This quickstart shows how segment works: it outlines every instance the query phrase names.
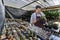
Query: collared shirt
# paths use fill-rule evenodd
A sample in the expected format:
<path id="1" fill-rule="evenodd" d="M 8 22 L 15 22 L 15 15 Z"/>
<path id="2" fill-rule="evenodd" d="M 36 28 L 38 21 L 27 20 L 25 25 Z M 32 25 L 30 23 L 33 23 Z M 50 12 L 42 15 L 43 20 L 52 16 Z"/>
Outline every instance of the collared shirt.
<path id="1" fill-rule="evenodd" d="M 33 13 L 31 16 L 30 23 L 31 23 L 35 20 L 36 20 L 36 13 Z M 46 15 L 42 12 L 39 13 L 41 14 L 37 14 L 37 16 L 41 16 L 39 17 L 44 16 Z"/>

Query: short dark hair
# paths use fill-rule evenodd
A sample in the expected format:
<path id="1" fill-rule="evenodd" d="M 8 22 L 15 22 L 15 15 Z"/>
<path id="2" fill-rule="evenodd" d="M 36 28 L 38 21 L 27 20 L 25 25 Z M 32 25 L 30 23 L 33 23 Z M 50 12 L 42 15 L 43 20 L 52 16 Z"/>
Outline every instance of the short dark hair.
<path id="1" fill-rule="evenodd" d="M 36 7 L 37 10 L 37 8 L 41 8 L 38 4 Z"/>

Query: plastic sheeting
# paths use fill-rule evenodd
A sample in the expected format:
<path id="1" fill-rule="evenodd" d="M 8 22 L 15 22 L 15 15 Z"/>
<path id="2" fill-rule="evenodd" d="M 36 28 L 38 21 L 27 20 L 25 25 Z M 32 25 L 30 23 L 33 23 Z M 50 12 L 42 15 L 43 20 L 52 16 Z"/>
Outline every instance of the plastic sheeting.
<path id="1" fill-rule="evenodd" d="M 5 17 L 5 9 L 3 5 L 1 0 L 0 1 L 0 32 L 1 32 L 4 21 Z"/>
<path id="2" fill-rule="evenodd" d="M 7 6 L 5 7 L 9 10 L 6 10 L 10 12 L 10 14 L 11 14 L 17 17 L 18 17 L 26 13 L 26 11 L 21 9 L 10 7 Z"/>
<path id="3" fill-rule="evenodd" d="M 35 5 L 40 5 L 42 8 L 50 7 L 50 6 L 56 6 L 56 5 L 60 5 L 60 0 L 4 0 L 4 3 L 6 6 L 11 6 L 11 7 L 20 8 L 24 10 L 34 10 Z M 36 1 L 36 3 L 32 1 Z M 32 4 L 31 2 L 33 2 Z M 29 3 L 31 3 L 30 5 Z M 29 5 L 27 5 L 28 3 Z M 26 6 L 25 6 L 26 5 Z M 24 6 L 24 7 L 23 6 Z M 22 8 L 21 7 L 22 7 Z"/>
<path id="4" fill-rule="evenodd" d="M 16 7 L 17 8 L 21 8 L 21 7 L 30 3 L 34 1 L 35 0 L 4 0 L 4 4 L 7 6 Z"/>

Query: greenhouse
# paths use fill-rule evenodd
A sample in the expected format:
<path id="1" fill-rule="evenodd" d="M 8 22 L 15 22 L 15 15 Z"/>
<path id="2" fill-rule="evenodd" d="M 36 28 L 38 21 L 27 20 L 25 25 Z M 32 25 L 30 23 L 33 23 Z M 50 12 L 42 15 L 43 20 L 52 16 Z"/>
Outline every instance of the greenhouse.
<path id="1" fill-rule="evenodd" d="M 60 0 L 0 0 L 0 40 L 60 40 Z"/>

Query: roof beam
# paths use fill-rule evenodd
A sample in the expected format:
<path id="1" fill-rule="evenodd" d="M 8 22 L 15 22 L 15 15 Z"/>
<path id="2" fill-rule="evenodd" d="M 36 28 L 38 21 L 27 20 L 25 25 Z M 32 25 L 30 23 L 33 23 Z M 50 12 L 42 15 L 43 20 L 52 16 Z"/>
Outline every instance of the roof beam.
<path id="1" fill-rule="evenodd" d="M 24 7 L 20 7 L 20 9 L 21 9 L 37 1 L 39 0 L 36 0 L 28 4 L 23 6 Z"/>
<path id="2" fill-rule="evenodd" d="M 46 8 L 42 8 L 43 11 L 53 10 L 60 9 L 60 6 L 58 5 L 54 6 L 51 6 Z"/>
<path id="3" fill-rule="evenodd" d="M 15 19 L 14 18 L 10 13 L 9 10 L 5 7 L 5 9 L 8 14 L 11 18 L 11 19 Z"/>
<path id="4" fill-rule="evenodd" d="M 37 3 L 44 7 L 43 5 L 37 2 L 35 3 Z"/>

